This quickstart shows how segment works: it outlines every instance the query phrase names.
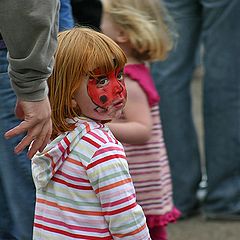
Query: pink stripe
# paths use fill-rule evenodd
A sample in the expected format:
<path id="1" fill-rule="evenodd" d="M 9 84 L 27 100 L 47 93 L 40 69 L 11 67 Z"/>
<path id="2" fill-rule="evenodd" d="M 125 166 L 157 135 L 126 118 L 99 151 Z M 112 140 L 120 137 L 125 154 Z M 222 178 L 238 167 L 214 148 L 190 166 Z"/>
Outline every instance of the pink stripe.
<path id="1" fill-rule="evenodd" d="M 114 210 L 110 211 L 106 211 L 104 212 L 103 210 L 104 215 L 110 216 L 112 215 L 116 215 L 127 211 L 131 209 L 134 209 L 137 205 L 136 201 L 135 203 L 134 201 L 133 203 L 121 208 Z"/>
<path id="2" fill-rule="evenodd" d="M 104 143 L 106 143 L 105 139 L 99 136 L 93 132 L 89 132 L 89 135 L 93 136 L 95 138 L 101 142 Z"/>
<path id="3" fill-rule="evenodd" d="M 104 131 L 103 133 L 104 133 L 107 138 L 108 138 L 109 142 L 112 142 L 110 143 L 114 142 L 117 143 L 116 140 L 111 138 L 108 133 Z M 114 140 L 115 141 L 113 141 L 113 140 Z"/>
<path id="4" fill-rule="evenodd" d="M 70 142 L 66 136 L 64 139 L 63 139 L 66 145 L 67 145 L 67 149 L 66 149 L 68 156 L 70 152 L 69 145 L 70 147 Z"/>
<path id="5" fill-rule="evenodd" d="M 159 187 L 150 189 L 148 190 L 140 190 L 136 188 L 137 195 L 138 194 L 143 194 L 144 193 L 145 194 L 153 192 L 162 190 L 162 188 L 160 185 Z"/>
<path id="6" fill-rule="evenodd" d="M 34 223 L 34 227 L 37 228 L 44 229 L 44 230 L 49 232 L 56 233 L 67 236 L 73 238 L 78 239 L 95 240 L 112 240 L 112 238 L 111 236 L 101 237 L 96 237 L 88 235 L 84 235 L 71 233 L 69 232 L 54 228 L 43 225 L 42 224 Z"/>
<path id="7" fill-rule="evenodd" d="M 143 165 L 144 166 L 146 164 L 150 164 L 155 163 L 153 164 L 158 163 L 159 163 L 159 160 L 154 160 L 150 161 L 146 161 L 136 162 L 132 162 L 128 165 Z"/>
<path id="8" fill-rule="evenodd" d="M 35 219 L 42 221 L 46 223 L 50 223 L 58 226 L 62 226 L 68 229 L 82 231 L 98 233 L 107 233 L 110 231 L 107 228 L 103 229 L 91 228 L 87 227 L 83 227 L 79 226 L 82 223 L 78 223 L 79 225 L 73 225 L 67 224 L 64 222 L 52 219 L 37 215 L 35 215 Z"/>
<path id="9" fill-rule="evenodd" d="M 147 146 L 144 148 L 135 149 L 131 149 L 131 150 L 126 148 L 125 150 L 126 154 L 130 154 L 136 152 L 140 154 L 143 153 L 147 154 L 152 152 L 153 151 L 161 152 L 159 150 L 159 145 L 157 146 Z"/>
<path id="10" fill-rule="evenodd" d="M 78 182 L 90 183 L 89 180 L 78 177 L 72 176 L 63 172 L 60 170 L 58 170 L 57 174 L 58 174 L 68 179 Z"/>
<path id="11" fill-rule="evenodd" d="M 37 204 L 36 211 L 36 213 L 37 215 L 39 211 L 41 215 L 43 211 L 45 214 L 46 215 L 52 215 L 52 217 L 56 218 L 56 216 L 59 216 L 64 215 L 64 219 L 68 222 L 69 221 L 76 221 L 80 222 L 80 220 L 83 224 L 92 225 L 97 225 L 95 224 L 105 225 L 106 223 L 102 217 L 90 216 L 89 215 L 86 219 L 86 215 L 75 214 L 67 215 L 62 211 L 58 209 L 51 209 L 44 207 L 40 204 Z M 60 211 L 60 213 L 58 212 Z"/>
<path id="12" fill-rule="evenodd" d="M 152 171 L 148 172 L 144 171 L 132 171 L 130 168 L 130 174 L 137 175 L 141 175 L 148 174 L 146 175 L 157 173 L 159 173 L 159 171 Z"/>
<path id="13" fill-rule="evenodd" d="M 139 180 L 134 180 L 134 184 L 149 183 L 153 183 L 160 182 L 162 179 L 158 177 L 159 178 L 151 178 L 151 180 L 147 180 L 143 179 Z"/>
<path id="14" fill-rule="evenodd" d="M 93 190 L 92 187 L 93 186 L 82 186 L 74 184 L 72 184 L 56 177 L 54 176 L 52 179 L 52 181 L 56 182 L 60 184 L 62 184 L 69 187 L 70 188 L 72 188 L 80 190 Z"/>
<path id="15" fill-rule="evenodd" d="M 106 203 L 101 205 L 103 209 L 104 208 L 116 206 L 129 201 L 135 198 L 135 194 L 133 194 L 127 197 L 114 202 L 112 202 Z"/>
<path id="16" fill-rule="evenodd" d="M 65 166 L 64 165 L 66 172 L 69 172 L 73 175 L 78 175 L 83 176 L 83 175 L 85 176 L 86 174 L 86 170 L 85 172 L 84 168 L 80 168 L 79 166 L 79 168 L 75 168 L 67 165 L 66 163 Z M 73 164 L 72 162 L 71 164 Z"/>
<path id="17" fill-rule="evenodd" d="M 93 140 L 85 136 L 83 136 L 82 139 L 83 140 L 94 146 L 94 147 L 98 148 L 101 146 Z"/>
<path id="18" fill-rule="evenodd" d="M 107 194 L 102 196 L 102 200 L 105 201 L 107 201 L 111 198 L 119 198 L 120 195 L 121 197 L 122 191 L 123 190 L 118 190 L 114 191 L 111 191 L 111 192 Z M 130 185 L 125 185 L 125 191 L 132 191 L 132 186 Z"/>
<path id="19" fill-rule="evenodd" d="M 100 158 L 99 159 L 95 161 L 90 163 L 87 167 L 87 171 L 88 170 L 95 167 L 96 166 L 109 161 L 116 160 L 114 159 L 119 158 L 123 160 L 126 160 L 126 157 L 123 155 L 116 153 L 117 154 L 108 155 L 104 157 Z"/>
<path id="20" fill-rule="evenodd" d="M 60 141 L 58 144 L 58 148 L 63 154 L 65 151 L 65 149 L 62 145 Z"/>
<path id="21" fill-rule="evenodd" d="M 132 171 L 133 170 L 138 170 L 145 169 L 149 171 L 151 169 L 156 170 L 156 168 L 162 168 L 165 166 L 163 165 L 167 163 L 166 162 L 165 160 L 161 165 L 161 161 L 157 162 L 159 163 L 155 163 L 153 164 L 152 162 L 146 163 L 148 164 L 147 168 L 144 164 L 140 163 L 137 164 L 139 165 L 135 165 L 129 164 L 129 165 Z M 160 169 L 159 170 L 160 173 Z"/>
<path id="22" fill-rule="evenodd" d="M 103 153 L 114 151 L 120 151 L 121 153 L 121 154 L 125 155 L 123 154 L 124 152 L 122 148 L 122 147 L 119 146 L 118 148 L 118 146 L 114 147 L 110 146 L 112 147 L 108 147 L 101 149 L 97 150 L 94 155 L 93 157 L 95 157 Z"/>
<path id="23" fill-rule="evenodd" d="M 145 157 L 146 155 L 146 153 L 139 154 L 141 153 L 137 154 L 130 154 L 126 153 L 127 155 L 127 156 L 131 157 L 142 156 L 140 157 Z M 150 155 L 154 155 L 159 153 L 159 151 L 157 152 L 153 152 L 147 153 L 148 157 Z"/>

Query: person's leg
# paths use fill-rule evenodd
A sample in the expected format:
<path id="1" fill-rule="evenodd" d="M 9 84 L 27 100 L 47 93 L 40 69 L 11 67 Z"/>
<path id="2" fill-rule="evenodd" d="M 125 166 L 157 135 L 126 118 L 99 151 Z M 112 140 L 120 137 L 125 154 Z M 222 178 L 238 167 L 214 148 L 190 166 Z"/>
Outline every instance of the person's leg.
<path id="1" fill-rule="evenodd" d="M 17 155 L 13 152 L 14 146 L 16 146 L 17 142 L 21 140 L 22 136 L 19 136 L 13 139 L 5 140 L 3 134 L 9 129 L 19 124 L 19 123 L 14 114 L 14 109 L 16 98 L 11 86 L 7 72 L 7 67 L 8 65 L 6 57 L 6 50 L 0 50 L 0 151 L 1 155 L 0 160 L 0 212 L 0 240 L 14 239 L 21 240 L 32 239 L 32 233 L 33 219 L 35 200 L 35 190 L 31 175 L 31 162 L 27 157 L 27 150 L 23 151 L 21 154 Z"/>
<path id="2" fill-rule="evenodd" d="M 2 182 L 1 177 L 1 173 L 0 176 L 0 194 L 1 192 L 0 199 L 0 240 L 11 240 L 9 239 L 15 240 L 15 238 L 9 233 L 13 231 L 11 229 L 12 223 L 10 217 L 9 217 L 10 215 L 8 207 L 7 200 L 5 197 L 5 189 Z"/>
<path id="3" fill-rule="evenodd" d="M 240 220 L 240 56 L 240 27 L 239 22 L 240 4 L 240 0 L 229 0 L 221 1 L 221 5 L 218 0 L 201 0 L 204 7 L 204 25 L 203 38 L 205 49 L 204 64 L 205 68 L 204 89 L 204 111 L 205 133 L 206 166 L 208 178 L 208 192 L 204 208 L 206 215 L 210 217 L 215 215 L 221 219 L 221 214 L 227 218 L 228 214 L 238 215 Z"/>
<path id="4" fill-rule="evenodd" d="M 167 232 L 166 227 L 160 226 L 155 226 L 157 227 L 149 228 L 150 236 L 152 240 L 167 240 Z"/>
<path id="5" fill-rule="evenodd" d="M 191 215 L 197 206 L 198 202 L 196 197 L 196 193 L 201 177 L 201 169 L 199 151 L 196 133 L 192 116 L 190 86 L 195 63 L 195 54 L 199 44 L 201 21 L 201 8 L 197 1 L 189 0 L 174 1 L 166 0 L 166 5 L 176 22 L 176 27 L 179 35 L 176 47 L 170 54 L 166 61 L 152 64 L 152 71 L 156 86 L 160 94 L 160 112 L 162 120 L 163 130 L 165 140 L 168 153 L 173 183 L 173 196 L 176 207 L 182 211 L 183 217 Z"/>

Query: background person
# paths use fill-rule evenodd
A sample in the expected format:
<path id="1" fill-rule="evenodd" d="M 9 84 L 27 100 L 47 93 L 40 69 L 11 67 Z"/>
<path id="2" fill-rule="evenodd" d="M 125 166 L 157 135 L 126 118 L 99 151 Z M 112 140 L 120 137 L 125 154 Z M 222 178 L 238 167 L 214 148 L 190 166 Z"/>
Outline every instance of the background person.
<path id="1" fill-rule="evenodd" d="M 197 137 L 192 117 L 191 104 L 190 86 L 195 63 L 195 56 L 201 39 L 203 46 L 203 64 L 204 70 L 203 99 L 204 136 L 205 148 L 204 157 L 206 161 L 206 170 L 208 181 L 207 195 L 203 205 L 203 211 L 206 218 L 221 219 L 240 219 L 240 206 L 239 202 L 240 192 L 240 136 L 239 132 L 240 120 L 240 97 L 239 93 L 240 83 L 240 60 L 238 56 L 240 52 L 240 26 L 238 22 L 240 4 L 239 0 L 199 0 L 195 1 L 189 0 L 165 0 L 166 5 L 176 22 L 176 27 L 179 34 L 178 44 L 166 61 L 153 64 L 152 70 L 156 85 L 161 97 L 160 107 L 163 127 L 173 180 L 174 201 L 185 217 L 189 217 L 199 211 L 199 201 L 196 194 L 201 180 L 201 167 Z"/>
<path id="2" fill-rule="evenodd" d="M 147 0 L 143 1 L 133 0 L 103 0 L 103 12 L 101 24 L 101 30 L 119 44 L 126 54 L 127 58 L 127 63 L 124 70 L 128 95 L 128 99 L 122 115 L 120 119 L 116 119 L 108 125 L 118 140 L 122 142 L 125 150 L 130 171 L 136 191 L 137 201 L 142 207 L 145 213 L 151 237 L 154 240 L 167 240 L 167 232 L 166 227 L 169 222 L 174 222 L 179 217 L 180 213 L 174 206 L 172 199 L 172 186 L 167 154 L 164 141 L 158 108 L 159 96 L 155 87 L 150 71 L 147 66 L 151 62 L 155 60 L 162 60 L 166 58 L 168 52 L 172 47 L 172 37 L 165 20 L 167 14 L 164 8 L 159 2 L 159 0 Z"/>

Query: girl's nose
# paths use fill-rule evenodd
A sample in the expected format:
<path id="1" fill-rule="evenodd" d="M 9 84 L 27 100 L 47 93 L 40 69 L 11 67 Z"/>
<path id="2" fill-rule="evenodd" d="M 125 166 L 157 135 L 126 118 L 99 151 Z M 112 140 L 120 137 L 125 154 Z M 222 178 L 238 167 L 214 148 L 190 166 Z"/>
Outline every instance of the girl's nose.
<path id="1" fill-rule="evenodd" d="M 123 92 L 124 88 L 123 84 L 119 81 L 117 80 L 114 85 L 113 92 L 114 94 L 118 94 L 122 92 Z"/>

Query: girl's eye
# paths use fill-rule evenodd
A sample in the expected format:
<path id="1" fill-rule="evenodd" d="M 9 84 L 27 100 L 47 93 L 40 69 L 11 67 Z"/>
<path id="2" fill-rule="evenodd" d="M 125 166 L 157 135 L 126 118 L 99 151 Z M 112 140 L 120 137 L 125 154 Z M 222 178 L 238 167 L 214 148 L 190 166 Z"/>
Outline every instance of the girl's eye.
<path id="1" fill-rule="evenodd" d="M 120 71 L 117 75 L 117 79 L 120 80 L 120 81 L 124 79 L 123 72 L 124 71 Z"/>
<path id="2" fill-rule="evenodd" d="M 97 85 L 98 87 L 102 87 L 106 85 L 107 83 L 108 85 L 109 80 L 106 78 L 99 78 L 97 81 Z"/>

